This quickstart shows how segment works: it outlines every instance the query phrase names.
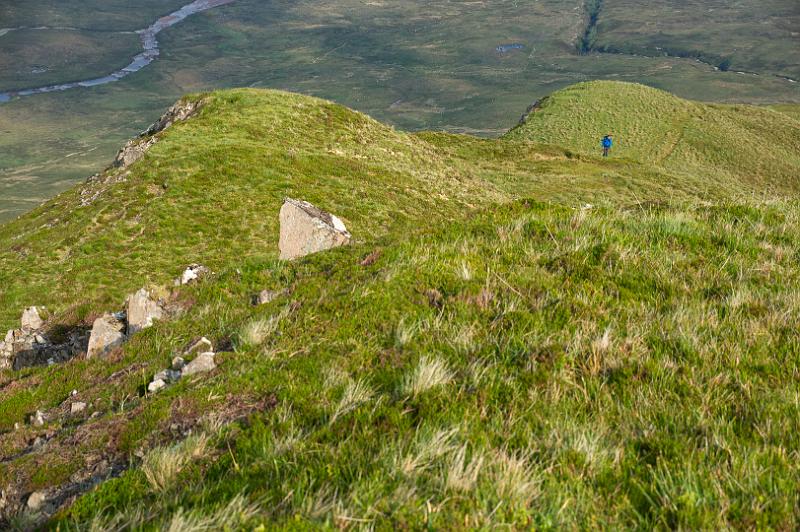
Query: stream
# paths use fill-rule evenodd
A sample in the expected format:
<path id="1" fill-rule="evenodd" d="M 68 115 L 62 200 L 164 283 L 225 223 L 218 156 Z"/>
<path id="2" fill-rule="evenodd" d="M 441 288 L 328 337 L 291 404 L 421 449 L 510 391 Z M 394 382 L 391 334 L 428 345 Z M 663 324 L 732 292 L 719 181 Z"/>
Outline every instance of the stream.
<path id="1" fill-rule="evenodd" d="M 191 15 L 234 2 L 236 0 L 196 0 L 176 11 L 160 18 L 147 28 L 134 32 L 139 35 L 143 50 L 133 58 L 127 66 L 102 77 L 86 80 L 26 89 L 4 92 L 0 92 L 0 103 L 9 101 L 13 98 L 53 92 L 64 91 L 81 87 L 91 87 L 115 82 L 146 67 L 158 58 L 160 51 L 157 36 L 161 31 L 179 23 Z"/>

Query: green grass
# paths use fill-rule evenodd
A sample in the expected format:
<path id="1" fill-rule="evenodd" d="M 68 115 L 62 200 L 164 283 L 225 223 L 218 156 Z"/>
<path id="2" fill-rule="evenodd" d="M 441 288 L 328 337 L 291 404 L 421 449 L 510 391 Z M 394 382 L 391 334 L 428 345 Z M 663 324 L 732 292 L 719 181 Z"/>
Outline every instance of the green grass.
<path id="1" fill-rule="evenodd" d="M 552 143 L 573 148 L 583 153 L 598 153 L 603 134 L 612 133 L 615 141 L 614 156 L 635 159 L 680 175 L 713 175 L 715 180 L 730 178 L 737 180 L 740 193 L 759 193 L 797 190 L 800 165 L 800 123 L 793 117 L 767 109 L 749 106 L 704 104 L 681 99 L 664 92 L 640 85 L 617 83 L 589 83 L 575 85 L 548 98 L 526 124 L 510 132 L 509 137 Z"/>
<path id="2" fill-rule="evenodd" d="M 533 101 L 566 86 L 593 78 L 643 82 L 685 97 L 705 101 L 767 103 L 800 101 L 800 86 L 769 76 L 744 76 L 731 72 L 719 72 L 691 60 L 645 56 L 577 55 L 575 44 L 585 21 L 578 2 L 497 0 L 480 4 L 417 0 L 391 4 L 343 0 L 284 2 L 239 1 L 192 17 L 160 35 L 162 55 L 154 64 L 114 85 L 41 96 L 0 104 L 0 220 L 10 220 L 101 168 L 117 147 L 183 94 L 227 87 L 263 87 L 303 93 L 329 99 L 409 131 L 434 129 L 496 137 L 515 124 L 520 112 Z M 133 9 L 121 7 L 122 2 L 36 0 L 9 6 L 8 25 L 70 25 L 103 32 L 138 29 L 182 3 L 147 1 Z M 761 18 L 752 17 L 745 28 L 737 28 L 737 49 L 760 44 Z M 631 11 L 638 17 L 662 11 L 662 2 L 647 2 Z M 119 59 L 94 59 L 103 74 L 118 67 Z M 13 32 L 0 38 L 0 56 L 9 58 Z M 758 57 L 789 61 L 795 54 L 773 50 Z M 521 43 L 525 49 L 498 55 L 497 45 Z M 761 11 L 772 21 L 785 11 L 771 4 Z M 708 20 L 697 16 L 688 27 L 703 32 Z M 772 40 L 791 46 L 792 38 Z M 706 46 L 719 48 L 718 38 Z"/>
<path id="3" fill-rule="evenodd" d="M 791 529 L 797 527 L 798 404 L 796 398 L 800 218 L 791 167 L 765 163 L 763 174 L 707 162 L 729 156 L 731 122 L 748 131 L 768 123 L 779 156 L 795 141 L 792 119 L 776 111 L 744 107 L 707 107 L 638 86 L 596 83 L 557 93 L 527 125 L 496 141 L 442 133 L 406 134 L 330 102 L 275 91 L 237 90 L 190 96 L 207 101 L 199 115 L 170 129 L 131 171 L 71 190 L 0 230 L 0 325 L 12 327 L 25 305 L 47 305 L 57 322 L 73 326 L 120 305 L 125 295 L 146 284 L 167 286 L 189 262 L 202 261 L 218 273 L 199 285 L 172 290 L 184 312 L 137 335 L 110 361 L 76 359 L 64 365 L 0 373 L 0 455 L 14 457 L 0 469 L 0 486 L 11 484 L 22 493 L 58 485 L 106 460 L 128 470 L 63 509 L 48 525 L 72 528 L 291 528 L 580 528 Z M 277 212 L 285 195 L 306 199 L 341 216 L 354 236 L 354 244 L 289 263 L 277 260 Z M 586 118 L 575 98 L 590 106 L 611 91 L 634 112 L 614 115 L 613 131 L 630 131 L 631 151 L 604 161 L 571 137 L 557 138 L 558 125 Z M 690 130 L 709 139 L 703 152 L 690 142 L 671 166 L 639 157 L 654 136 L 672 134 L 662 123 L 638 137 L 639 111 L 649 106 L 681 108 L 702 117 Z M 187 343 L 203 334 L 222 347 L 215 374 L 181 381 L 151 397 L 142 389 Z M 20 455 L 40 430 L 11 428 L 35 410 L 65 409 L 72 389 L 90 406 L 83 416 L 56 416 L 46 428 L 55 434 L 40 450 Z M 290 291 L 264 307 L 252 307 L 250 297 L 262 289 Z M 564 148 L 525 139 L 548 126 Z M 80 191 L 99 194 L 91 205 L 79 206 Z"/>

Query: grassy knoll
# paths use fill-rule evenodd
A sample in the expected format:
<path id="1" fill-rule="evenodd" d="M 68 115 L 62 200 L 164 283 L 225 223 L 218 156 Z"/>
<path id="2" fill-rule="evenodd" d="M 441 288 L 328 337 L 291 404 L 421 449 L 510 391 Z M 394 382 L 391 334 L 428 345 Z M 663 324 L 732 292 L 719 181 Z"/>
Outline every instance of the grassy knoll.
<path id="1" fill-rule="evenodd" d="M 658 57 L 577 54 L 575 44 L 585 24 L 580 2 L 561 0 L 496 0 L 480 3 L 416 0 L 399 3 L 335 0 L 271 1 L 241 0 L 193 17 L 159 36 L 163 54 L 153 65 L 115 85 L 15 101 L 0 106 L 0 203 L 0 221 L 28 210 L 35 200 L 63 191 L 63 184 L 99 170 L 118 145 L 131 136 L 131 124 L 149 121 L 183 94 L 233 86 L 281 89 L 327 98 L 406 130 L 436 130 L 473 133 L 488 137 L 500 136 L 532 101 L 563 87 L 593 78 L 643 82 L 685 97 L 709 101 L 767 103 L 800 101 L 800 86 L 769 76 L 756 77 L 716 71 L 692 60 Z M 8 7 L 21 15 L 13 19 L 88 21 L 90 29 L 130 30 L 151 22 L 155 11 L 175 9 L 175 3 L 149 2 L 120 16 L 119 3 L 37 1 Z M 13 32 L 0 38 L 0 57 L 11 40 Z M 647 2 L 636 12 L 647 13 L 658 2 Z M 501 54 L 496 47 L 507 44 L 522 44 Z M 102 71 L 106 72 L 118 62 L 107 61 Z M 692 27 L 701 27 L 706 22 L 699 17 Z M 84 9 L 96 11 L 96 16 L 85 17 Z M 761 27 L 754 17 L 752 33 Z"/>
<path id="2" fill-rule="evenodd" d="M 527 123 L 513 131 L 509 136 L 568 146 L 585 153 L 597 153 L 603 133 L 613 133 L 615 137 L 615 156 L 628 157 L 683 175 L 738 176 L 742 193 L 756 193 L 768 191 L 796 190 L 800 160 L 800 123 L 793 117 L 767 109 L 749 106 L 703 104 L 684 100 L 646 86 L 618 83 L 589 83 L 579 84 L 557 93 L 545 100 L 539 110 L 531 115 Z"/>
<path id="3" fill-rule="evenodd" d="M 797 400 L 800 224 L 796 184 L 770 164 L 762 175 L 697 165 L 695 174 L 627 156 L 609 159 L 525 139 L 537 117 L 504 139 L 491 140 L 441 133 L 406 134 L 330 102 L 281 92 L 244 89 L 191 96 L 207 102 L 198 115 L 169 129 L 138 164 L 72 190 L 0 229 L 0 326 L 11 327 L 25 305 L 45 304 L 59 325 L 83 325 L 99 312 L 117 309 L 125 295 L 146 284 L 164 287 L 190 262 L 204 262 L 217 273 L 197 286 L 165 289 L 182 313 L 137 335 L 108 361 L 76 359 L 63 365 L 0 374 L 0 455 L 9 457 L 0 470 L 0 482 L 24 493 L 61 485 L 113 466 L 121 475 L 65 506 L 50 524 L 65 529 L 132 527 L 234 529 L 331 527 L 432 528 L 794 528 L 798 522 L 795 486 L 800 481 Z M 341 216 L 356 238 L 353 245 L 288 263 L 277 260 L 277 212 L 285 195 L 306 199 Z M 187 378 L 155 395 L 143 394 L 144 386 L 184 345 L 203 334 L 217 345 L 219 368 L 207 377 Z M 652 105 L 701 106 L 711 146 L 727 146 L 720 134 L 731 115 L 647 89 L 596 83 L 576 91 L 663 98 Z M 270 304 L 253 308 L 250 296 L 262 289 L 289 290 Z M 775 118 L 772 131 L 782 131 L 788 116 L 739 106 L 743 114 Z M 25 416 L 40 408 L 52 416 L 43 429 L 24 425 Z M 72 389 L 90 406 L 78 416 L 66 414 Z M 553 95 L 548 112 L 574 96 L 570 90 Z M 28 528 L 30 516 L 19 515 L 7 524 Z M 564 104 L 561 112 L 574 119 L 575 107 Z M 46 445 L 30 446 L 38 435 L 47 435 Z M 629 127 L 619 114 L 614 131 Z"/>

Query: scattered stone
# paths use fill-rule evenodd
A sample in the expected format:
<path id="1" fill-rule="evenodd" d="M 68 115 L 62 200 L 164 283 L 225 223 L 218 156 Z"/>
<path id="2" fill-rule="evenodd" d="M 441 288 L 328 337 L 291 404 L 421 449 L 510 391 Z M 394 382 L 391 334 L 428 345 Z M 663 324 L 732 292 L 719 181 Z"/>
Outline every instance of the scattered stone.
<path id="1" fill-rule="evenodd" d="M 38 410 L 30 417 L 30 424 L 33 426 L 40 427 L 44 425 L 45 421 L 43 413 Z"/>
<path id="2" fill-rule="evenodd" d="M 213 344 L 206 337 L 202 337 L 194 342 L 184 351 L 184 355 L 189 355 L 196 352 L 213 352 Z"/>
<path id="3" fill-rule="evenodd" d="M 124 321 L 117 315 L 107 313 L 94 321 L 89 341 L 87 352 L 87 358 L 102 357 L 108 354 L 111 350 L 120 345 L 125 341 L 126 337 L 124 333 L 126 327 Z"/>
<path id="4" fill-rule="evenodd" d="M 166 387 L 166 382 L 160 379 L 157 379 L 148 384 L 148 392 L 153 393 L 154 393 L 160 390 L 165 387 Z"/>
<path id="5" fill-rule="evenodd" d="M 338 217 L 320 209 L 308 202 L 286 198 L 280 211 L 280 235 L 279 240 L 280 258 L 284 260 L 291 260 L 311 254 L 344 245 L 350 242 L 351 236 L 344 224 Z"/>
<path id="6" fill-rule="evenodd" d="M 75 389 L 73 389 L 70 393 L 71 396 L 76 396 L 78 393 L 79 392 Z"/>
<path id="7" fill-rule="evenodd" d="M 185 366 L 182 371 L 182 375 L 187 376 L 212 371 L 217 367 L 214 360 L 215 354 L 212 352 L 203 352 Z"/>
<path id="8" fill-rule="evenodd" d="M 15 431 L 20 429 L 21 427 L 20 423 L 19 422 L 15 422 L 14 425 L 14 429 Z"/>
<path id="9" fill-rule="evenodd" d="M 45 501 L 46 497 L 44 493 L 40 491 L 36 491 L 31 493 L 27 500 L 27 505 L 28 509 L 34 511 L 39 510 Z"/>
<path id="10" fill-rule="evenodd" d="M 34 337 L 35 344 L 36 343 L 42 345 L 47 343 L 46 339 L 41 335 L 40 334 L 36 334 Z"/>
<path id="11" fill-rule="evenodd" d="M 88 405 L 84 402 L 76 401 L 71 404 L 70 409 L 70 413 L 74 415 L 74 414 L 79 413 L 85 410 L 87 406 Z"/>
<path id="12" fill-rule="evenodd" d="M 186 363 L 183 357 L 179 356 L 177 356 L 173 358 L 171 366 L 172 370 L 176 371 L 180 371 L 185 367 Z"/>
<path id="13" fill-rule="evenodd" d="M 127 332 L 128 336 L 148 327 L 152 326 L 154 320 L 158 320 L 163 318 L 164 312 L 163 308 L 159 302 L 152 299 L 149 291 L 143 288 L 127 298 Z"/>
<path id="14" fill-rule="evenodd" d="M 179 380 L 181 376 L 181 372 L 170 369 L 164 369 L 156 374 L 153 379 L 153 381 L 161 380 L 167 383 L 171 383 Z"/>
<path id="15" fill-rule="evenodd" d="M 41 317 L 37 307 L 33 306 L 33 307 L 26 308 L 21 317 L 21 329 L 25 331 L 36 331 L 42 328 L 44 324 L 44 320 Z"/>
<path id="16" fill-rule="evenodd" d="M 210 269 L 200 264 L 192 264 L 184 271 L 180 278 L 175 281 L 176 286 L 186 285 L 198 281 L 203 277 L 211 273 Z"/>
<path id="17" fill-rule="evenodd" d="M 281 291 L 269 290 L 263 290 L 253 297 L 253 304 L 257 306 L 267 304 L 284 295 L 288 292 L 285 290 Z"/>

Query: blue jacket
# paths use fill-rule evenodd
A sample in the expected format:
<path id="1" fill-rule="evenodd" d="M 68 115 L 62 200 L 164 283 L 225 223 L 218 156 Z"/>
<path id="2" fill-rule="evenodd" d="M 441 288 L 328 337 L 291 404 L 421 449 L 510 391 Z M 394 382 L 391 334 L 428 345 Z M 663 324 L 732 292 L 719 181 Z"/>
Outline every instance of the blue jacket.
<path id="1" fill-rule="evenodd" d="M 602 140 L 602 146 L 605 148 L 611 148 L 613 143 L 612 139 L 609 137 L 604 137 Z"/>

